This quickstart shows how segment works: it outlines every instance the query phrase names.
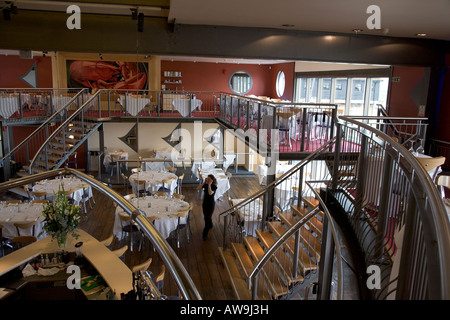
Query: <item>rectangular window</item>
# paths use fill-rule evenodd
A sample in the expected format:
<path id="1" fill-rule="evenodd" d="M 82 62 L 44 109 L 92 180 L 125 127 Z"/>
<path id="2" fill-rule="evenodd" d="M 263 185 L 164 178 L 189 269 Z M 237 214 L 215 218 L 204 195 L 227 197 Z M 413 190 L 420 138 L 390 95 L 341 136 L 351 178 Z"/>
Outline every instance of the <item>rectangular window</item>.
<path id="1" fill-rule="evenodd" d="M 370 116 L 374 116 L 378 115 L 378 108 L 380 105 L 386 109 L 386 105 L 389 85 L 389 77 L 366 77 L 362 76 L 354 77 L 349 76 L 347 77 L 297 77 L 295 80 L 294 102 L 317 103 L 315 102 L 338 104 L 338 115 Z"/>

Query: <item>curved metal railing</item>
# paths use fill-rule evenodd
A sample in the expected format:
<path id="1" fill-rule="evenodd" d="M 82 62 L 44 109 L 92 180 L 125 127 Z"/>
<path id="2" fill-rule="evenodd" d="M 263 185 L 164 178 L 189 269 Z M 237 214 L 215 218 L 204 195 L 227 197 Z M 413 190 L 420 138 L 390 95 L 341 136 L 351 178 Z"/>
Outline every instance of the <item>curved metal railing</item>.
<path id="1" fill-rule="evenodd" d="M 376 266 L 381 271 L 380 287 L 371 289 L 375 299 L 448 299 L 450 295 L 449 267 L 450 259 L 450 224 L 443 201 L 432 178 L 437 173 L 429 174 L 416 158 L 422 154 L 413 154 L 389 135 L 375 128 L 369 123 L 370 119 L 362 119 L 343 116 L 337 122 L 339 143 L 336 147 L 336 165 L 345 161 L 343 154 L 352 154 L 356 162 L 352 170 L 353 178 L 345 181 L 334 175 L 333 186 L 335 196 L 347 212 L 347 216 L 353 228 L 365 257 L 367 267 Z M 344 173 L 342 168 L 336 172 Z"/>
<path id="2" fill-rule="evenodd" d="M 67 168 L 63 169 L 56 169 L 49 171 L 32 175 L 2 183 L 0 183 L 0 192 L 17 187 L 43 180 L 54 178 L 58 176 L 72 175 L 86 182 L 118 204 L 124 211 L 132 217 L 132 219 L 139 227 L 145 235 L 151 242 L 160 255 L 165 264 L 175 280 L 180 292 L 184 299 L 189 300 L 202 300 L 195 285 L 181 262 L 172 248 L 158 232 L 153 225 L 139 209 L 135 207 L 128 201 L 115 191 L 104 184 L 78 170 Z"/>

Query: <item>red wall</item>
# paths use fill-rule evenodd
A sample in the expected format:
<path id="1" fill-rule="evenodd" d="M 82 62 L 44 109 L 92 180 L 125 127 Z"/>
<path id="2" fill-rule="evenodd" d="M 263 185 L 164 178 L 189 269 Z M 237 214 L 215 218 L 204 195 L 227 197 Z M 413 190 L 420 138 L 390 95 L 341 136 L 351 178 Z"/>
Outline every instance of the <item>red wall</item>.
<path id="1" fill-rule="evenodd" d="M 50 57 L 35 57 L 32 59 L 22 59 L 16 55 L 0 55 L 0 88 L 31 88 L 27 83 L 20 79 L 21 76 L 25 75 L 32 66 L 34 62 L 36 62 L 37 68 L 37 79 L 39 88 L 52 88 L 52 66 Z"/>
<path id="2" fill-rule="evenodd" d="M 437 122 L 436 135 L 436 139 L 450 142 L 450 128 L 449 124 L 450 116 L 450 54 L 448 54 L 446 58 L 446 64 L 447 68 L 444 74 L 442 88 L 441 93 L 441 97 Z"/>
<path id="3" fill-rule="evenodd" d="M 285 93 L 281 99 L 292 100 L 294 69 L 294 63 L 287 63 L 270 65 L 218 63 L 199 62 L 169 61 L 161 61 L 161 78 L 164 82 L 164 71 L 177 71 L 182 73 L 182 84 L 172 85 L 166 85 L 166 89 L 193 91 L 218 91 L 232 93 L 227 84 L 232 73 L 238 70 L 244 70 L 250 73 L 253 79 L 253 86 L 248 95 L 265 96 L 273 98 L 278 98 L 276 94 L 275 85 L 276 77 L 279 70 L 284 70 L 286 77 L 286 86 Z"/>
<path id="4" fill-rule="evenodd" d="M 414 67 L 394 66 L 392 77 L 400 77 L 400 82 L 391 82 L 390 101 L 389 99 L 388 114 L 391 116 L 418 117 L 418 108 L 410 95 L 424 73 L 424 69 L 421 67 Z"/>

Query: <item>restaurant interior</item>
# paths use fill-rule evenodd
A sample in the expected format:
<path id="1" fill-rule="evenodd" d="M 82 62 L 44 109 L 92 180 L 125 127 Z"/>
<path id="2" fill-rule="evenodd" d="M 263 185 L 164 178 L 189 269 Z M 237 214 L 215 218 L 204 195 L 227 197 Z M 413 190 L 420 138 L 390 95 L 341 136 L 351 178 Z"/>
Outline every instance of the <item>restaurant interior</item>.
<path id="1" fill-rule="evenodd" d="M 352 0 L 346 7 L 331 0 L 247 3 L 197 0 L 51 1 L 0 1 L 0 120 L 2 124 L 0 162 L 0 301 L 171 300 L 446 300 L 450 298 L 450 219 L 450 131 L 446 125 L 450 114 L 450 25 L 447 16 L 450 4 L 443 0 L 432 7 L 421 1 L 394 5 L 387 1 L 370 4 Z M 214 208 L 209 232 L 206 214 L 212 201 Z M 210 194 L 208 182 L 216 186 Z"/>

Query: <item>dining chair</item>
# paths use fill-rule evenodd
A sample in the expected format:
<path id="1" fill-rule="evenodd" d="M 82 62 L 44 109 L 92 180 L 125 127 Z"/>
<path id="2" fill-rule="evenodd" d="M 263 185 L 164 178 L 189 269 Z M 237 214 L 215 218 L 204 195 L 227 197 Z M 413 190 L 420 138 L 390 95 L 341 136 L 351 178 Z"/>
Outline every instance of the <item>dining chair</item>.
<path id="1" fill-rule="evenodd" d="M 120 211 L 117 213 L 121 223 L 121 227 L 122 233 L 126 232 L 129 236 L 130 242 L 130 251 L 133 252 L 134 236 L 135 233 L 139 232 L 139 228 L 135 225 L 131 219 L 130 215 L 129 215 L 124 212 Z M 140 244 L 138 250 L 139 251 L 140 251 L 142 243 L 142 236 L 141 239 Z"/>
<path id="2" fill-rule="evenodd" d="M 50 202 L 47 200 L 32 200 L 31 203 L 38 203 L 47 204 Z"/>
<path id="3" fill-rule="evenodd" d="M 4 202 L 8 205 L 9 204 L 19 204 L 23 202 L 20 200 L 8 200 Z"/>
<path id="4" fill-rule="evenodd" d="M 27 245 L 37 241 L 37 238 L 34 236 L 16 236 L 18 237 L 14 237 L 11 241 L 13 245 L 13 250 L 16 250 L 21 248 Z"/>
<path id="5" fill-rule="evenodd" d="M 177 193 L 173 193 L 173 197 L 178 199 L 183 200 L 185 199 L 185 196 Z"/>
<path id="6" fill-rule="evenodd" d="M 77 168 L 77 152 L 74 152 L 73 155 L 72 159 L 68 158 L 67 157 L 66 166 L 67 167 L 71 166 L 69 165 L 74 165 L 76 170 Z"/>
<path id="7" fill-rule="evenodd" d="M 177 239 L 177 247 L 180 248 L 180 232 L 182 229 L 186 229 L 186 237 L 188 244 L 190 241 L 190 235 L 192 235 L 192 233 L 190 225 L 190 216 L 193 209 L 193 202 L 191 202 L 184 223 L 181 222 L 181 217 L 178 217 L 178 223 L 176 231 Z"/>
<path id="8" fill-rule="evenodd" d="M 116 174 L 120 174 L 121 172 L 120 166 L 118 160 L 119 162 L 120 156 L 119 154 L 110 154 L 111 160 L 109 166 L 110 164 L 111 170 L 111 176 L 113 176 L 114 171 L 116 170 L 120 171 Z"/>
<path id="9" fill-rule="evenodd" d="M 143 170 L 139 167 L 135 167 L 137 168 L 132 168 L 131 171 L 131 173 L 137 173 L 142 171 Z"/>
<path id="10" fill-rule="evenodd" d="M 177 188 L 177 193 L 182 194 L 182 185 L 185 174 L 184 173 L 179 176 L 178 175 Z"/>
<path id="11" fill-rule="evenodd" d="M 42 191 L 30 191 L 31 197 L 33 200 L 42 199 L 46 199 L 47 193 L 48 192 Z"/>
<path id="12" fill-rule="evenodd" d="M 137 196 L 135 195 L 137 194 L 131 193 L 133 194 L 128 194 L 124 196 L 124 200 L 125 199 L 129 201 Z"/>
<path id="13" fill-rule="evenodd" d="M 160 190 L 152 192 L 152 194 L 157 196 L 160 197 L 164 197 L 169 195 L 170 194 L 164 191 L 158 191 Z"/>
<path id="14" fill-rule="evenodd" d="M 83 209 L 85 214 L 87 214 L 86 203 L 87 202 L 89 202 L 89 205 L 92 210 L 92 207 L 91 198 L 89 192 L 90 185 L 88 184 L 84 184 L 81 186 L 82 190 L 82 196 L 81 201 L 83 204 Z"/>
<path id="15" fill-rule="evenodd" d="M 145 271 L 149 268 L 152 262 L 152 258 L 150 256 L 150 258 L 143 262 L 139 264 L 132 267 L 132 272 Z"/>
<path id="16" fill-rule="evenodd" d="M 64 190 L 64 192 L 63 192 L 66 196 L 68 198 L 69 202 L 73 204 L 75 200 L 74 199 L 74 194 L 76 190 L 74 189 L 70 189 L 68 190 Z"/>
<path id="17" fill-rule="evenodd" d="M 450 176 L 448 175 L 438 175 L 436 178 L 436 185 L 439 187 L 443 200 L 446 196 L 446 190 L 447 188 L 449 192 L 450 190 Z"/>
<path id="18" fill-rule="evenodd" d="M 169 172 L 174 173 L 177 171 L 177 168 L 169 166 L 165 168 L 169 171 Z"/>
<path id="19" fill-rule="evenodd" d="M 134 182 L 133 189 L 134 190 L 132 190 L 135 195 L 139 197 L 139 196 L 143 196 L 147 195 L 146 184 L 146 180 L 134 179 L 133 182 Z"/>
<path id="20" fill-rule="evenodd" d="M 32 221 L 30 222 L 18 222 L 14 223 L 14 225 L 16 228 L 17 232 L 17 236 L 21 236 L 21 232 L 28 231 L 31 229 L 31 235 L 34 236 L 35 236 L 35 227 L 37 223 L 37 221 Z"/>
<path id="21" fill-rule="evenodd" d="M 26 184 L 28 185 L 24 185 L 23 188 L 26 193 L 27 193 L 28 199 L 32 199 L 32 193 L 31 195 L 32 189 L 30 186 L 31 185 Z"/>
<path id="22" fill-rule="evenodd" d="M 116 255 L 116 256 L 120 258 L 120 256 L 121 258 L 128 249 L 128 245 L 124 245 L 124 246 L 118 249 L 114 250 L 111 251 Z"/>
<path id="23" fill-rule="evenodd" d="M 156 276 L 155 281 L 157 289 L 162 293 L 163 288 L 164 286 L 165 270 L 165 266 L 166 265 L 162 264 L 160 273 Z"/>
<path id="24" fill-rule="evenodd" d="M 99 242 L 108 247 L 109 246 L 110 246 L 114 238 L 114 234 L 112 233 L 109 237 L 103 240 L 99 241 Z"/>
<path id="25" fill-rule="evenodd" d="M 433 170 L 435 170 L 431 178 L 434 182 L 435 181 L 437 174 L 438 171 L 434 169 L 436 169 L 440 166 L 444 164 L 446 160 L 446 158 L 442 156 L 437 156 L 439 157 L 416 157 L 416 158 L 422 165 L 425 169 L 425 170 L 429 172 Z"/>
<path id="26" fill-rule="evenodd" d="M 163 186 L 158 189 L 158 191 L 161 191 L 166 192 L 170 194 L 172 193 L 170 187 L 173 180 L 176 180 L 173 178 L 170 178 L 162 180 Z"/>
<path id="27" fill-rule="evenodd" d="M 129 178 L 123 173 L 121 173 L 121 175 L 123 182 L 124 188 L 126 189 L 126 193 L 128 193 L 128 190 L 130 186 Z"/>

